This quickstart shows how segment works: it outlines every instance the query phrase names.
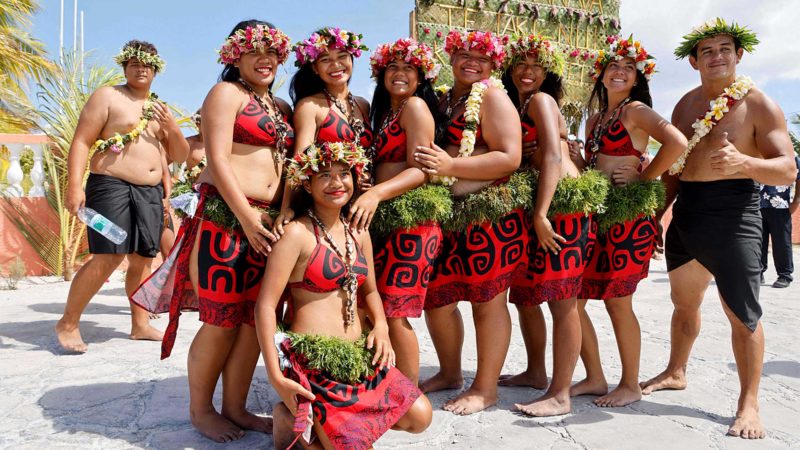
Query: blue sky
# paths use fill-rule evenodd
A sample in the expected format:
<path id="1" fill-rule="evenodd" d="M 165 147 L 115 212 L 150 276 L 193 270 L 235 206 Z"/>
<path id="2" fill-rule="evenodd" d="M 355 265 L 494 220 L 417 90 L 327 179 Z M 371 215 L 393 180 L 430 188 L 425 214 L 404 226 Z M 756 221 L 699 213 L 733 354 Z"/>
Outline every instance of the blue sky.
<path id="1" fill-rule="evenodd" d="M 233 1 L 139 0 L 132 2 L 109 0 L 79 0 L 78 8 L 84 10 L 85 48 L 93 51 L 94 61 L 111 66 L 113 57 L 125 41 L 135 38 L 153 42 L 167 61 L 167 70 L 156 78 L 154 89 L 160 97 L 188 111 L 198 108 L 219 74 L 222 66 L 216 63 L 216 51 L 235 24 L 242 19 L 255 18 L 273 22 L 295 41 L 306 38 L 315 28 L 330 25 L 340 26 L 363 34 L 369 48 L 408 35 L 408 17 L 414 6 L 414 0 L 313 0 Z M 651 83 L 655 109 L 667 118 L 682 94 L 698 84 L 699 79 L 686 61 L 675 61 L 671 54 L 681 37 L 694 26 L 717 14 L 751 26 L 762 40 L 754 54 L 745 56 L 738 72 L 751 75 L 759 86 L 778 102 L 786 115 L 800 111 L 800 46 L 796 45 L 796 18 L 800 16 L 800 3 L 795 0 L 762 0 L 755 11 L 752 0 L 672 0 L 668 2 L 655 2 L 648 0 L 622 0 L 621 19 L 624 34 L 633 33 L 658 60 L 658 72 Z M 45 43 L 49 52 L 55 56 L 58 48 L 59 0 L 41 0 L 41 10 L 33 19 L 33 34 Z M 369 77 L 368 53 L 357 60 L 351 89 L 357 94 L 369 98 L 374 87 Z M 72 49 L 72 0 L 65 0 L 65 47 Z M 279 73 L 287 82 L 277 94 L 287 99 L 288 80 L 294 70 L 292 56 Z"/>

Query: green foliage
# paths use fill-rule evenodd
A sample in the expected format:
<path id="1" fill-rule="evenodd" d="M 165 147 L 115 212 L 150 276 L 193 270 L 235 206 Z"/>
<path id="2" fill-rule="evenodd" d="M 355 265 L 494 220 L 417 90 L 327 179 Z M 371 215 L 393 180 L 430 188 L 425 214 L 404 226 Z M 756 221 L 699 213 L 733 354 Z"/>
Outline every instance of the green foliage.
<path id="1" fill-rule="evenodd" d="M 587 214 L 601 212 L 604 208 L 605 201 L 611 186 L 610 181 L 601 172 L 594 170 L 589 170 L 584 172 L 577 178 L 566 177 L 559 180 L 548 211 L 548 217 L 553 217 L 560 214 L 570 214 L 580 212 Z M 539 173 L 535 170 L 532 174 L 533 198 L 535 201 Z"/>
<path id="2" fill-rule="evenodd" d="M 663 183 L 659 180 L 641 181 L 630 183 L 626 185 L 609 189 L 607 199 L 605 203 L 606 209 L 604 213 L 598 215 L 599 232 L 606 232 L 615 224 L 622 223 L 634 219 L 640 215 L 653 216 L 665 204 L 665 188 Z"/>
<path id="3" fill-rule="evenodd" d="M 425 222 L 432 221 L 441 223 L 449 219 L 452 215 L 453 201 L 448 188 L 442 185 L 426 184 L 387 201 L 381 202 L 378 207 L 371 225 L 370 230 L 378 236 L 384 236 L 398 229 L 408 229 Z"/>
<path id="4" fill-rule="evenodd" d="M 235 215 L 222 198 L 223 197 L 215 195 L 206 197 L 203 208 L 202 215 L 204 219 L 212 222 L 229 231 L 240 230 L 241 225 Z M 172 198 L 185 193 L 192 192 L 191 184 L 185 183 L 178 183 L 173 186 Z M 279 215 L 279 211 L 269 208 L 263 208 L 251 206 L 262 213 L 266 213 L 273 219 Z M 176 209 L 175 213 L 180 218 L 187 216 L 182 210 Z"/>
<path id="5" fill-rule="evenodd" d="M 747 28 L 739 25 L 735 22 L 728 24 L 724 19 L 717 17 L 695 29 L 691 32 L 683 36 L 683 40 L 674 52 L 675 56 L 679 59 L 683 59 L 690 55 L 695 46 L 702 40 L 718 35 L 723 34 L 731 36 L 745 51 L 752 52 L 759 41 L 755 33 Z"/>
<path id="6" fill-rule="evenodd" d="M 301 355 L 306 359 L 308 368 L 322 372 L 334 380 L 349 384 L 355 384 L 371 373 L 372 352 L 366 348 L 366 335 L 354 342 L 349 341 L 336 337 L 286 332 L 290 339 L 292 349 Z"/>
<path id="7" fill-rule="evenodd" d="M 19 281 L 25 277 L 26 271 L 26 267 L 24 262 L 21 257 L 17 256 L 13 262 L 9 263 L 5 270 L 6 274 L 4 278 L 5 289 L 10 290 L 16 290 Z"/>
<path id="8" fill-rule="evenodd" d="M 487 221 L 494 223 L 515 209 L 520 208 L 530 209 L 533 199 L 531 181 L 532 174 L 527 171 L 519 171 L 514 173 L 506 183 L 488 186 L 478 191 L 454 200 L 452 217 L 441 225 L 448 231 L 463 231 L 469 226 Z"/>

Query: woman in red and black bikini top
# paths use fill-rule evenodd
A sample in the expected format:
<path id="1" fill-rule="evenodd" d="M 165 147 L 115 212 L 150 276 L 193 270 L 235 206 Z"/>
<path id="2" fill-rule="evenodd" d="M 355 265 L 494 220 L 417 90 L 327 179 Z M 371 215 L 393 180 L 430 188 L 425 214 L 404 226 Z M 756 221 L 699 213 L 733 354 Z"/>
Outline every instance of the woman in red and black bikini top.
<path id="1" fill-rule="evenodd" d="M 367 448 L 390 427 L 411 432 L 421 432 L 431 423 L 431 405 L 419 389 L 394 367 L 395 356 L 389 337 L 388 327 L 376 286 L 370 235 L 368 231 L 354 231 L 343 214 L 354 194 L 356 173 L 367 162 L 362 150 L 351 143 L 326 143 L 300 150 L 289 164 L 287 181 L 301 190 L 296 197 L 295 209 L 304 215 L 286 226 L 283 238 L 275 244 L 265 274 L 265 280 L 256 304 L 256 324 L 270 383 L 278 393 L 282 402 L 274 407 L 276 448 L 287 448 L 298 431 L 295 416 L 304 424 L 308 417 L 308 402 L 313 400 L 314 430 L 325 448 Z M 366 347 L 373 350 L 368 371 L 356 380 L 334 379 L 332 367 L 314 368 L 304 349 L 293 345 L 297 336 L 305 336 L 309 339 L 326 341 L 340 349 L 352 349 L 366 335 Z M 277 323 L 275 312 L 286 286 L 291 289 L 291 308 L 293 313 L 288 336 L 276 339 Z M 288 367 L 279 361 L 287 359 L 293 363 Z M 339 396 L 349 393 L 345 403 Z"/>

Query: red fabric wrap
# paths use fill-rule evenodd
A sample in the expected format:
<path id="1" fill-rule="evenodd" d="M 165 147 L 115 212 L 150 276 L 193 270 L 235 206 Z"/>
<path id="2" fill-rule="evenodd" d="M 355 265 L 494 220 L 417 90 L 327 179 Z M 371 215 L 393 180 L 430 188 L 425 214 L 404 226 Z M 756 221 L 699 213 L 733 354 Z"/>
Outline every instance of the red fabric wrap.
<path id="1" fill-rule="evenodd" d="M 589 261 L 589 244 L 595 240 L 596 227 L 592 227 L 591 217 L 581 213 L 561 214 L 550 219 L 554 232 L 567 240 L 563 243 L 559 243 L 561 249 L 556 255 L 540 247 L 534 227 L 528 216 L 526 216 L 529 239 L 524 263 L 527 270 L 519 272 L 512 283 L 509 298 L 511 303 L 523 306 L 534 306 L 549 301 L 565 300 L 579 295 L 585 268 Z"/>
<path id="2" fill-rule="evenodd" d="M 425 309 L 439 308 L 460 301 L 479 303 L 487 302 L 510 287 L 515 271 L 525 268 L 522 264 L 528 237 L 525 225 L 524 210 L 516 209 L 494 223 L 488 222 L 473 225 L 463 232 L 444 231 L 441 252 L 435 263 L 425 302 Z"/>
<path id="3" fill-rule="evenodd" d="M 578 298 L 587 299 L 606 299 L 631 295 L 635 292 L 639 281 L 647 277 L 651 258 L 654 247 L 657 227 L 654 218 L 640 215 L 635 219 L 614 225 L 605 233 L 597 233 L 596 241 L 590 252 L 590 260 L 584 272 L 581 292 Z M 596 228 L 594 221 L 592 226 Z"/>
<path id="4" fill-rule="evenodd" d="M 390 318 L 407 317 L 417 318 L 421 316 L 434 263 L 442 247 L 442 230 L 438 223 L 428 222 L 409 229 L 402 229 L 392 232 L 378 249 L 374 258 L 375 269 L 377 277 L 377 288 L 382 300 L 386 316 Z"/>
<path id="5" fill-rule="evenodd" d="M 281 349 L 289 358 L 292 368 L 284 370 L 284 375 L 292 379 L 311 391 L 316 396 L 313 401 L 298 398 L 298 407 L 293 432 L 302 433 L 306 426 L 309 404 L 313 410 L 314 417 L 322 426 L 328 439 L 337 450 L 369 449 L 383 434 L 402 418 L 421 394 L 420 390 L 395 367 L 388 367 L 374 373 L 356 384 L 351 385 L 335 381 L 318 371 L 307 368 L 303 356 L 292 351 L 290 342 L 287 338 L 281 345 Z"/>
<path id="6" fill-rule="evenodd" d="M 162 342 L 161 359 L 170 357 L 182 311 L 199 311 L 199 318 L 202 322 L 221 327 L 232 328 L 243 324 L 254 325 L 254 308 L 266 264 L 266 257 L 252 250 L 244 234 L 240 229 L 229 231 L 208 220 L 203 220 L 202 215 L 206 200 L 210 197 L 219 195 L 215 187 L 207 184 L 200 184 L 200 196 L 194 217 L 184 217 L 175 243 L 164 263 L 131 295 L 131 301 L 153 313 L 169 312 L 169 322 Z M 190 255 L 198 233 L 200 237 L 198 244 L 198 294 L 193 290 L 189 274 Z M 251 205 L 265 208 L 269 206 L 268 202 L 248 199 Z"/>

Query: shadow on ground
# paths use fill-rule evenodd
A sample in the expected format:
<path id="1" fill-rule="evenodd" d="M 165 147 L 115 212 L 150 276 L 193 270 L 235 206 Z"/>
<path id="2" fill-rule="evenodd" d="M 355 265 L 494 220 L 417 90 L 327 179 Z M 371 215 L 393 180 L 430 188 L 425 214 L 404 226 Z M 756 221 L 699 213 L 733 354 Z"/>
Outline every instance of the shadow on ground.
<path id="1" fill-rule="evenodd" d="M 181 376 L 163 379 L 125 383 L 103 383 L 60 387 L 47 391 L 37 402 L 47 420 L 51 421 L 55 432 L 88 433 L 125 441 L 136 447 L 163 449 L 201 448 L 206 449 L 255 449 L 272 448 L 272 436 L 256 432 L 247 432 L 243 438 L 235 443 L 217 444 L 200 435 L 191 425 L 188 415 L 189 399 L 187 376 Z M 264 413 L 252 407 L 258 405 L 260 394 L 251 392 L 248 407 L 259 415 Z M 256 389 L 263 389 L 265 380 L 261 380 Z M 214 402 L 219 406 L 219 398 Z"/>
<path id="2" fill-rule="evenodd" d="M 107 305 L 102 303 L 90 302 L 82 314 L 85 315 L 130 315 L 130 308 L 125 306 Z M 35 312 L 47 314 L 61 315 L 64 311 L 64 302 L 58 303 L 43 303 L 30 305 L 28 308 Z"/>
<path id="3" fill-rule="evenodd" d="M 779 375 L 794 378 L 800 378 L 800 362 L 788 360 L 782 360 L 778 361 L 768 361 L 764 362 L 762 371 L 764 375 Z M 729 369 L 735 372 L 737 368 L 735 363 L 729 363 L 728 365 Z"/>
<path id="4" fill-rule="evenodd" d="M 56 338 L 54 328 L 58 320 L 40 320 L 42 321 L 0 323 L 0 348 L 13 348 L 14 344 L 9 343 L 8 338 L 36 347 L 29 350 L 40 350 L 47 351 L 56 355 L 69 354 L 63 351 Z M 87 321 L 82 321 L 80 325 L 81 335 L 87 344 L 101 343 L 115 338 L 128 339 L 129 336 L 110 327 L 99 326 L 97 322 Z"/>

